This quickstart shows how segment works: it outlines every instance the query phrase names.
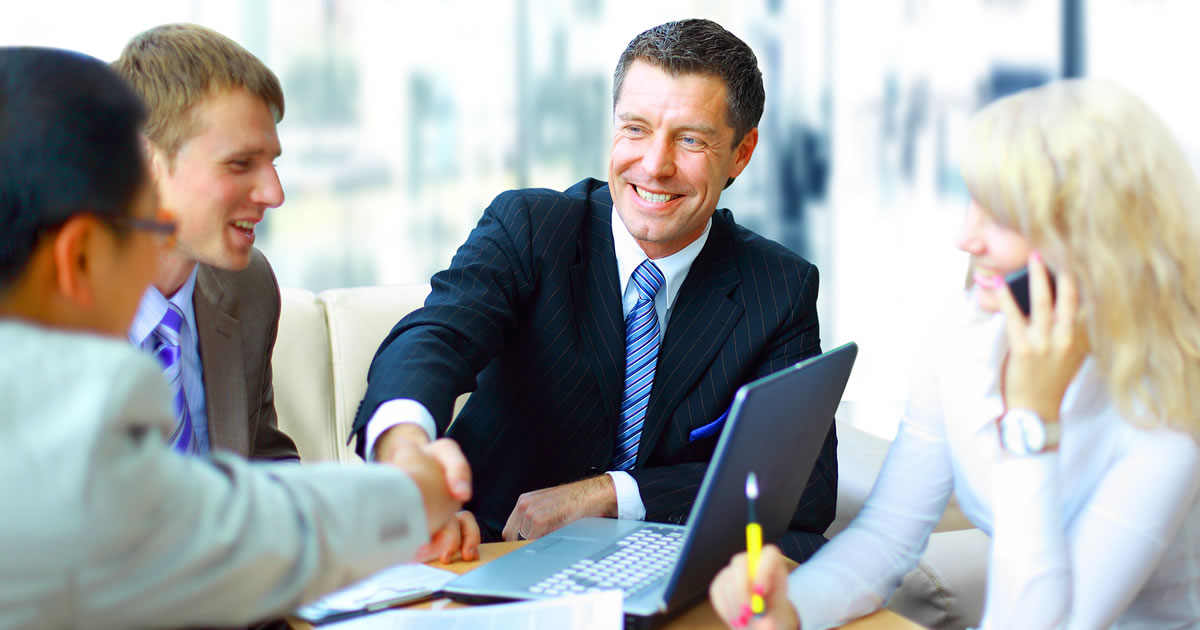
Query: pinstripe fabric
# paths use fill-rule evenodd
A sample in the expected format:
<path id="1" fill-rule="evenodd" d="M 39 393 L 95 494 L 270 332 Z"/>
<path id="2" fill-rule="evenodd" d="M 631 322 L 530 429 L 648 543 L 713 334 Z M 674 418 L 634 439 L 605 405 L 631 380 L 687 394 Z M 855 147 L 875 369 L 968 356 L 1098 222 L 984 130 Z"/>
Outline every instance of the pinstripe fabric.
<path id="1" fill-rule="evenodd" d="M 633 465 L 654 379 L 660 341 L 659 321 L 655 309 L 654 298 L 665 279 L 662 273 L 652 261 L 646 260 L 637 267 L 631 277 L 639 295 L 639 299 L 626 319 L 625 331 L 626 343 L 626 359 L 624 392 L 615 455 L 611 469 L 626 471 Z"/>
<path id="2" fill-rule="evenodd" d="M 369 371 L 367 391 L 354 425 L 361 452 L 363 427 L 380 403 L 395 398 L 414 398 L 431 412 L 441 433 L 458 440 L 472 465 L 477 485 L 470 505 L 484 529 L 501 530 L 520 493 L 579 480 L 608 469 L 615 451 L 625 376 L 625 333 L 610 221 L 612 204 L 606 183 L 588 179 L 563 192 L 544 190 L 509 191 L 496 197 L 447 269 L 436 274 L 425 307 L 406 316 L 384 340 Z M 727 210 L 716 211 L 709 237 L 680 289 L 661 340 L 656 372 L 631 474 L 638 483 L 649 520 L 680 523 L 686 518 L 720 434 L 689 442 L 688 433 L 722 415 L 740 385 L 821 352 L 816 308 L 817 268 L 790 251 L 737 225 Z M 830 432 L 782 547 L 797 559 L 807 558 L 824 540 L 820 535 L 834 518 L 837 476 L 834 433 Z M 452 426 L 449 422 L 455 397 L 464 391 L 474 392 Z"/>

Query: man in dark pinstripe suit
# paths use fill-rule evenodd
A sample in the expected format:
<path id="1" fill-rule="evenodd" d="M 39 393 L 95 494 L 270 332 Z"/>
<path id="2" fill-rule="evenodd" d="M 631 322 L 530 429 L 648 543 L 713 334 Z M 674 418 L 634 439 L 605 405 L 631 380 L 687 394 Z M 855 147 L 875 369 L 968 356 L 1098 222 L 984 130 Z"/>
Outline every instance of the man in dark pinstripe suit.
<path id="1" fill-rule="evenodd" d="M 424 441 L 443 434 L 458 440 L 473 466 L 476 490 L 467 513 L 435 539 L 443 555 L 473 557 L 480 530 L 484 540 L 535 538 L 584 516 L 633 518 L 678 523 L 686 519 L 718 439 L 725 413 L 740 385 L 820 353 L 816 268 L 794 253 L 739 226 L 728 210 L 716 210 L 721 191 L 747 166 L 755 148 L 765 95 L 755 56 L 745 43 L 712 21 L 688 20 L 663 24 L 638 35 L 623 53 L 614 76 L 614 131 L 608 183 L 587 179 L 565 191 L 517 190 L 497 196 L 447 269 L 435 275 L 426 305 L 403 319 L 383 342 L 370 368 L 368 390 L 354 424 L 359 454 L 385 460 L 403 440 Z M 821 534 L 834 518 L 837 477 L 836 439 L 832 428 L 781 547 L 798 561 L 807 558 L 825 541 Z M 627 389 L 625 323 L 645 300 L 652 304 L 659 326 L 657 363 L 644 416 L 628 426 L 633 388 Z M 662 283 L 648 293 L 629 277 L 649 259 Z M 452 425 L 450 416 L 457 395 L 474 392 Z"/>

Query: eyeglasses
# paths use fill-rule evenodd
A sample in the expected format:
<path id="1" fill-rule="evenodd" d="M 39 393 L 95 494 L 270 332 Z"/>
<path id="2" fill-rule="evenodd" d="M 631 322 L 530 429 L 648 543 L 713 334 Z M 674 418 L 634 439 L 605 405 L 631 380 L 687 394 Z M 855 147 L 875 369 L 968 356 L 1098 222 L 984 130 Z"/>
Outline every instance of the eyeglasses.
<path id="1" fill-rule="evenodd" d="M 157 236 L 157 240 L 160 245 L 174 245 L 174 239 L 178 228 L 178 224 L 172 212 L 161 208 L 157 213 L 155 218 L 117 217 L 111 220 L 112 224 L 119 229 L 128 229 L 150 233 Z"/>

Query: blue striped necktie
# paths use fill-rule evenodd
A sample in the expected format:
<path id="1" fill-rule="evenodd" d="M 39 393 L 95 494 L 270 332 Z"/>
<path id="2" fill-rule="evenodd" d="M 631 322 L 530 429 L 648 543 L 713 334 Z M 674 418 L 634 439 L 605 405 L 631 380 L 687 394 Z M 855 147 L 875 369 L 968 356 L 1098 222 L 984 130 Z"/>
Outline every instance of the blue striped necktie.
<path id="1" fill-rule="evenodd" d="M 172 449 L 180 453 L 195 454 L 199 451 L 193 432 L 193 427 L 181 380 L 180 333 L 184 320 L 182 312 L 174 303 L 168 303 L 168 310 L 154 332 L 155 341 L 154 354 L 163 367 L 165 375 L 171 388 L 177 420 L 177 424 L 170 438 Z"/>
<path id="2" fill-rule="evenodd" d="M 652 388 L 660 343 L 660 330 L 658 317 L 654 305 L 654 298 L 664 281 L 664 275 L 652 261 L 646 260 L 634 270 L 631 277 L 640 297 L 625 320 L 626 336 L 626 360 L 624 398 L 621 410 L 621 418 L 612 470 L 629 470 L 636 460 L 637 450 Z"/>

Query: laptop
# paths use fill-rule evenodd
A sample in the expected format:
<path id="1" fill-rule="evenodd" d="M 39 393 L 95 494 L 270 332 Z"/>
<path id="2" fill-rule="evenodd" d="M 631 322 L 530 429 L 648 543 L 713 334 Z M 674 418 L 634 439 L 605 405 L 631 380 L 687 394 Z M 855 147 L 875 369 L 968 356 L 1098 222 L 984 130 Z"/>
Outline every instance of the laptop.
<path id="1" fill-rule="evenodd" d="M 467 573 L 444 586 L 443 593 L 456 600 L 473 603 L 539 599 L 604 590 L 623 590 L 626 628 L 653 628 L 704 597 L 712 577 L 738 552 L 745 549 L 746 502 L 745 489 L 747 474 L 755 471 L 760 491 L 756 507 L 764 541 L 776 540 L 786 531 L 831 425 L 857 354 L 857 345 L 852 342 L 740 387 L 685 526 L 605 518 L 584 518 Z"/>

